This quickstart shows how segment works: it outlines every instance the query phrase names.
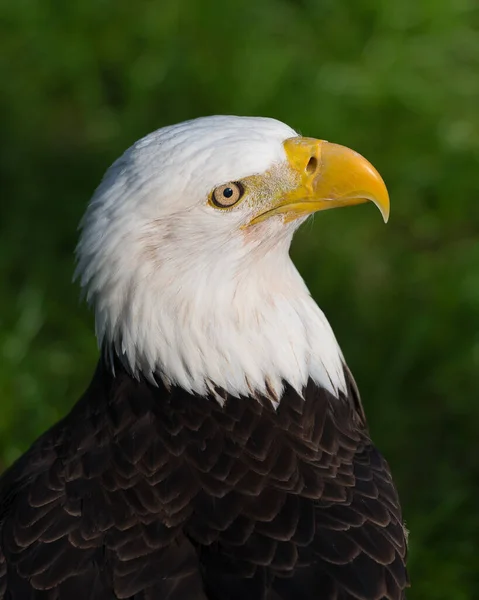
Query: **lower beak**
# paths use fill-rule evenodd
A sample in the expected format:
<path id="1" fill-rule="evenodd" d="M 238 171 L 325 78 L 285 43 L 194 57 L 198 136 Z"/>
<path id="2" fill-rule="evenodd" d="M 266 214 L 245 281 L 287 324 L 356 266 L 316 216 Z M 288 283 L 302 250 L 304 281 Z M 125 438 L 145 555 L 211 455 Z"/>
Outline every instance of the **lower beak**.
<path id="1" fill-rule="evenodd" d="M 289 165 L 294 174 L 297 185 L 273 202 L 270 208 L 254 218 L 250 224 L 255 224 L 277 214 L 283 214 L 286 221 L 291 221 L 318 211 L 339 207 L 354 205 L 372 201 L 379 209 L 386 223 L 388 219 L 390 210 L 389 196 L 383 180 L 375 168 L 361 155 L 346 147 L 313 138 L 296 137 L 285 140 L 284 147 Z"/>

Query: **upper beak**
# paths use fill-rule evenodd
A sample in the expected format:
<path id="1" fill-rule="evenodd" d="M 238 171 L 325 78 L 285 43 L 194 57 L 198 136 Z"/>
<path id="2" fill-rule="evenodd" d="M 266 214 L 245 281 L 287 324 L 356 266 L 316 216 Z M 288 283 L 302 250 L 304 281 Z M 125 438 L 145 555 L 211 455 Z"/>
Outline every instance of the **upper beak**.
<path id="1" fill-rule="evenodd" d="M 296 137 L 285 140 L 284 146 L 288 162 L 295 175 L 297 185 L 273 202 L 270 207 L 252 220 L 251 225 L 277 214 L 284 214 L 287 221 L 296 219 L 314 212 L 342 206 L 349 206 L 371 201 L 379 208 L 386 223 L 388 219 L 390 210 L 389 196 L 384 182 L 378 172 L 364 157 L 347 147 L 311 138 Z"/>

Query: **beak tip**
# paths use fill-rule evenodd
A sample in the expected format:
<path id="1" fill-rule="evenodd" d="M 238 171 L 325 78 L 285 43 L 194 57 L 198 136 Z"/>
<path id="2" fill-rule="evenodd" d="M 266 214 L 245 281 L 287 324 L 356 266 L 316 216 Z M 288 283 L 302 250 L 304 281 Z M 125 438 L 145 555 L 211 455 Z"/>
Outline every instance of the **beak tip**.
<path id="1" fill-rule="evenodd" d="M 383 218 L 384 223 L 387 224 L 389 220 L 390 214 L 390 210 L 389 195 L 386 196 L 387 200 L 386 202 L 378 202 L 377 205 L 380 211 Z"/>
<path id="2" fill-rule="evenodd" d="M 377 176 L 380 182 L 380 188 L 379 193 L 377 192 L 369 197 L 379 210 L 382 216 L 384 223 L 387 224 L 389 220 L 390 214 L 390 201 L 388 192 L 385 185 L 383 181 L 377 173 Z"/>

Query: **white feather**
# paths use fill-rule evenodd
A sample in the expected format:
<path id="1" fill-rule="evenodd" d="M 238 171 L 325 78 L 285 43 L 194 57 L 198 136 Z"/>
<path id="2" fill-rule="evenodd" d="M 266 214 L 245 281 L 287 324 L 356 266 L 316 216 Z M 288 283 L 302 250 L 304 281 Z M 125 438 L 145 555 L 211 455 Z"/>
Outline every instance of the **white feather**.
<path id="1" fill-rule="evenodd" d="M 238 211 L 218 211 L 207 204 L 208 195 L 215 186 L 287 165 L 282 141 L 297 134 L 286 125 L 273 119 L 217 116 L 190 121 L 156 131 L 133 145 L 108 171 L 92 199 L 82 223 L 82 234 L 77 250 L 77 273 L 95 310 L 98 343 L 112 348 L 128 365 L 135 376 L 159 377 L 168 385 L 177 385 L 200 395 L 217 386 L 236 396 L 255 392 L 268 394 L 270 389 L 279 401 L 285 381 L 301 393 L 309 377 L 335 394 L 344 389 L 343 359 L 335 337 L 322 311 L 315 304 L 289 256 L 289 246 L 298 222 L 286 224 L 280 216 L 267 219 L 247 233 L 240 228 L 252 215 L 246 204 Z"/>

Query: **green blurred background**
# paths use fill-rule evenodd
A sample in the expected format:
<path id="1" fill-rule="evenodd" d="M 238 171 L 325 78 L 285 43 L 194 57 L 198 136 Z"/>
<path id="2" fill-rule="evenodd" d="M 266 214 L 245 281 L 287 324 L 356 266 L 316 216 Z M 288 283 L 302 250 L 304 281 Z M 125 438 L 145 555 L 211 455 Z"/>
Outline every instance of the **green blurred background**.
<path id="1" fill-rule="evenodd" d="M 385 227 L 373 206 L 323 213 L 302 228 L 292 252 L 316 298 L 328 316 L 361 389 L 374 439 L 390 461 L 401 495 L 410 536 L 410 567 L 413 586 L 408 598 L 416 600 L 467 600 L 479 598 L 479 393 L 479 10 L 476 0 L 321 0 L 128 0 L 18 0 L 0 2 L 0 130 L 1 146 L 0 253 L 0 470 L 13 460 L 48 426 L 66 412 L 88 383 L 97 358 L 92 316 L 79 301 L 79 289 L 71 281 L 78 222 L 91 194 L 108 165 L 137 138 L 165 124 L 213 113 L 275 116 L 307 135 L 325 138 L 357 149 L 374 163 L 387 181 L 393 203 L 390 223 Z"/>

